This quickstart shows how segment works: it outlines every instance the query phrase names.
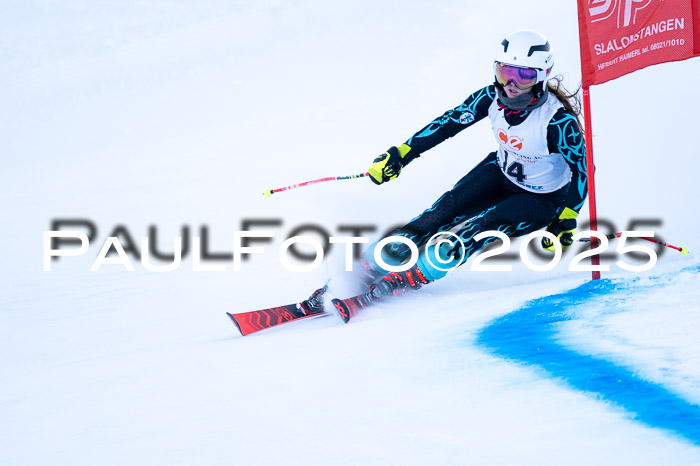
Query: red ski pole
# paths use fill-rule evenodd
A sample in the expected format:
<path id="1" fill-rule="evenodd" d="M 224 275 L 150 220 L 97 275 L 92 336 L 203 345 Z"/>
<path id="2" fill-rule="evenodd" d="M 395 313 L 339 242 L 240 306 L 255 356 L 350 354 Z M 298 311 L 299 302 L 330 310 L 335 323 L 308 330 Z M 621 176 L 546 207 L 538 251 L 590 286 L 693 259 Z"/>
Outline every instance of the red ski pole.
<path id="1" fill-rule="evenodd" d="M 287 190 L 294 189 L 312 184 L 323 182 L 338 180 L 344 180 L 361 178 L 370 175 L 367 173 L 362 173 L 362 174 L 343 176 L 329 177 L 308 181 L 284 187 L 275 189 L 266 189 L 263 194 L 268 197 L 275 193 Z"/>
<path id="2" fill-rule="evenodd" d="M 689 251 L 687 247 L 684 246 L 682 247 L 675 246 L 652 238 L 642 237 L 634 237 L 641 239 L 667 247 L 674 249 L 678 251 L 683 255 L 687 255 Z M 622 232 L 615 233 L 606 235 L 607 239 L 611 239 L 622 236 Z M 589 238 L 583 238 L 578 241 L 585 242 L 589 242 L 592 240 Z"/>

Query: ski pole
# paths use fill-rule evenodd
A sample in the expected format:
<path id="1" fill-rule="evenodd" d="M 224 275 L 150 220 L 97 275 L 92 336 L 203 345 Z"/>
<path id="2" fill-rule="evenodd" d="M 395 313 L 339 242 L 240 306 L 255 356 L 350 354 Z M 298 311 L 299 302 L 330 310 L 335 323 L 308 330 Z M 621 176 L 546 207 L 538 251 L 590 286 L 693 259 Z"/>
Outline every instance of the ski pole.
<path id="1" fill-rule="evenodd" d="M 634 237 L 641 239 L 667 247 L 674 249 L 678 251 L 683 255 L 687 255 L 689 251 L 687 247 L 684 246 L 680 247 L 669 244 L 652 238 L 642 237 Z M 615 233 L 606 235 L 606 238 L 611 239 L 622 236 L 622 232 Z M 581 242 L 591 242 L 591 238 L 582 238 L 578 240 Z"/>
<path id="2" fill-rule="evenodd" d="M 361 178 L 370 175 L 367 173 L 360 173 L 362 174 L 344 176 L 328 177 L 304 182 L 280 188 L 274 189 L 266 189 L 263 194 L 268 197 L 275 193 L 287 190 L 294 189 L 312 184 L 323 182 L 338 180 L 344 180 Z"/>

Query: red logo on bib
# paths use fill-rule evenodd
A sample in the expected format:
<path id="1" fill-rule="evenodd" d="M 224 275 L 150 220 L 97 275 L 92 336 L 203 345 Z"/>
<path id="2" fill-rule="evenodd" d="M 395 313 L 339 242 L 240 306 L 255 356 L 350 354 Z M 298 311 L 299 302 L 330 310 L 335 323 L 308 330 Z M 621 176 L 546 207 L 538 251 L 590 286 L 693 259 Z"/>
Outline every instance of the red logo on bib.
<path id="1" fill-rule="evenodd" d="M 517 150 L 521 150 L 523 146 L 523 142 L 519 137 L 515 136 L 508 136 L 504 129 L 498 129 L 498 137 L 501 142 L 506 145 L 512 149 Z"/>

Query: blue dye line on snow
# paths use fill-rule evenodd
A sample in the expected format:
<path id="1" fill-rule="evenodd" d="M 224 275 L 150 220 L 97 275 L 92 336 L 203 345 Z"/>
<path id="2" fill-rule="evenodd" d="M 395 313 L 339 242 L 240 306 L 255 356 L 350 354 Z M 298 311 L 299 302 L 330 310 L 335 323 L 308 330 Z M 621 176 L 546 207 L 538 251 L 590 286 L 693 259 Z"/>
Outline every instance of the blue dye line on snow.
<path id="1" fill-rule="evenodd" d="M 631 371 L 612 362 L 581 354 L 563 346 L 557 341 L 558 329 L 562 322 L 574 320 L 577 307 L 605 297 L 606 303 L 611 299 L 621 302 L 633 292 L 644 293 L 651 283 L 637 280 L 618 282 L 600 280 L 586 283 L 572 290 L 559 294 L 530 301 L 525 306 L 494 321 L 479 333 L 477 342 L 497 355 L 508 359 L 542 367 L 553 376 L 562 380 L 577 389 L 596 394 L 631 413 L 634 419 L 649 426 L 674 431 L 696 445 L 700 445 L 700 406 L 692 404 L 659 385 L 641 379 Z M 667 280 L 657 280 L 653 287 L 665 286 Z M 700 266 L 684 270 L 699 273 Z"/>

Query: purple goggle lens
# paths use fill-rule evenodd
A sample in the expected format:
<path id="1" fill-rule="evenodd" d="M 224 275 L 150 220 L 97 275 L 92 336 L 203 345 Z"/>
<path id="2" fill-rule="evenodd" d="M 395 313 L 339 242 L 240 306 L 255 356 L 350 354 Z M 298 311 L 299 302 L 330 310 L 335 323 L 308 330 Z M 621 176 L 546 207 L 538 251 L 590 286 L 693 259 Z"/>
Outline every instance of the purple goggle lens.
<path id="1" fill-rule="evenodd" d="M 529 89 L 536 84 L 539 70 L 531 68 L 519 67 L 500 63 L 496 63 L 495 70 L 496 78 L 501 85 L 505 86 L 510 82 L 512 82 L 521 90 Z"/>

